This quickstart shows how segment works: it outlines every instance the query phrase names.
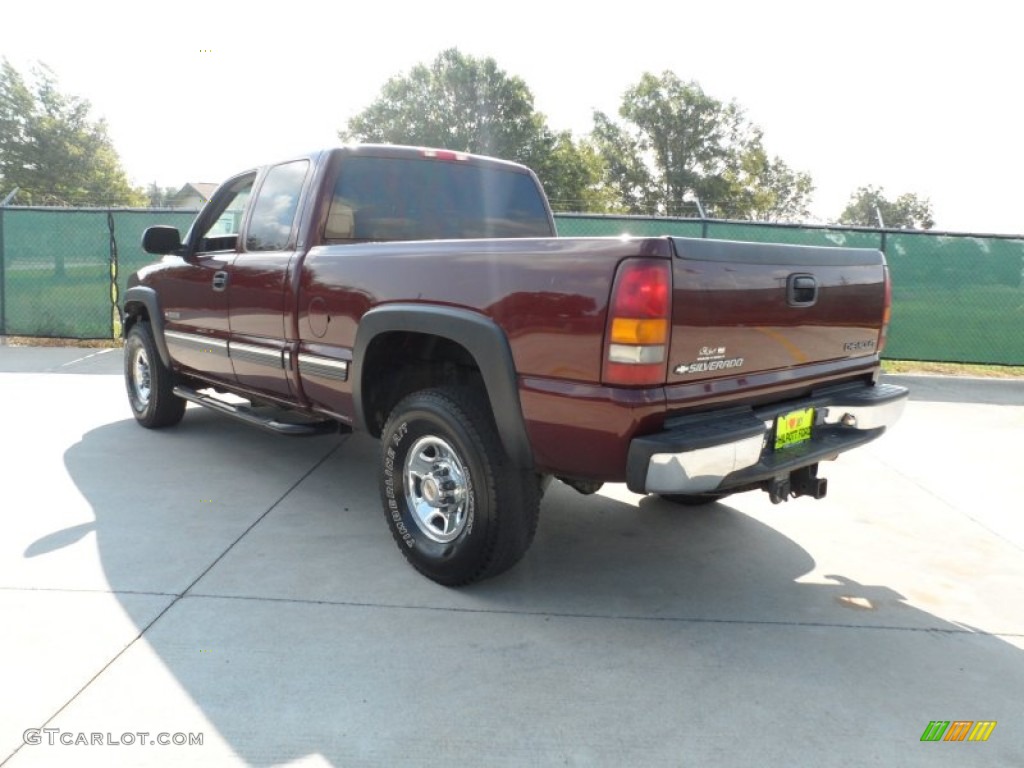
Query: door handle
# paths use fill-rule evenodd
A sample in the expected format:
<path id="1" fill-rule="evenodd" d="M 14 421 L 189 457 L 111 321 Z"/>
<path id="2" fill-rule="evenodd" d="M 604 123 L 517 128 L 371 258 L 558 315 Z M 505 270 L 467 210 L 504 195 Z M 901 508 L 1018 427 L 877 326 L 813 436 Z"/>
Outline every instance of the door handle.
<path id="1" fill-rule="evenodd" d="M 815 277 L 809 274 L 791 274 L 787 280 L 787 302 L 790 306 L 799 307 L 805 307 L 815 305 L 818 295 L 818 286 Z"/>
<path id="2" fill-rule="evenodd" d="M 212 286 L 214 291 L 223 291 L 226 289 L 228 282 L 228 273 L 225 271 L 218 271 L 213 275 Z"/>

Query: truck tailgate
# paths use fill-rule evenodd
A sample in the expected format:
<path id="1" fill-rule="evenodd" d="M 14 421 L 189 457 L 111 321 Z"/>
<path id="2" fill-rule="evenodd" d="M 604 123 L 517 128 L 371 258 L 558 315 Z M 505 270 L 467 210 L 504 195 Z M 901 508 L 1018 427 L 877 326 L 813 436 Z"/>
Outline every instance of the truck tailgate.
<path id="1" fill-rule="evenodd" d="M 699 379 L 729 378 L 736 384 L 732 391 L 743 390 L 751 374 L 783 369 L 791 370 L 827 362 L 876 356 L 885 308 L 885 259 L 878 250 L 732 242 L 671 237 L 675 252 L 673 263 L 672 335 L 669 355 L 668 384 L 683 384 Z"/>

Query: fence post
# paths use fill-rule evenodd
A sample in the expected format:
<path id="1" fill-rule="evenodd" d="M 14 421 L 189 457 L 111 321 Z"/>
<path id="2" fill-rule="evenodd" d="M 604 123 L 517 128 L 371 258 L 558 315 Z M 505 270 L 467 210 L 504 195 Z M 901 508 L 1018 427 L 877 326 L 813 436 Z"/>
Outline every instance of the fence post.
<path id="1" fill-rule="evenodd" d="M 6 335 L 6 303 L 5 280 L 6 267 L 5 262 L 4 233 L 4 206 L 0 206 L 0 336 Z"/>
<path id="2" fill-rule="evenodd" d="M 109 274 L 108 297 L 111 305 L 110 312 L 110 339 L 114 340 L 118 338 L 121 330 L 121 323 L 119 303 L 118 274 L 118 254 L 114 219 L 112 210 L 108 209 L 107 214 L 107 223 L 109 235 Z"/>
<path id="3" fill-rule="evenodd" d="M 701 235 L 702 239 L 707 239 L 709 226 L 707 217 L 704 209 L 698 197 L 695 196 L 695 202 L 702 224 L 702 233 Z"/>

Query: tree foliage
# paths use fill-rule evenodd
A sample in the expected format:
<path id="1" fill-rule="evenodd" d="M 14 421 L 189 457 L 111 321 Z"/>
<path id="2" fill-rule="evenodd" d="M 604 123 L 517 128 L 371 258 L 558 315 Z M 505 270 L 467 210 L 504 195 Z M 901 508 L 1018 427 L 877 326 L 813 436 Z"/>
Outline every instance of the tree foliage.
<path id="1" fill-rule="evenodd" d="M 727 173 L 726 177 L 730 183 L 729 201 L 721 206 L 727 218 L 744 219 L 767 222 L 802 221 L 810 215 L 809 206 L 814 187 L 810 174 L 793 170 L 779 156 L 769 157 L 758 136 L 740 154 L 738 166 Z"/>
<path id="2" fill-rule="evenodd" d="M 685 82 L 672 72 L 665 72 L 659 77 L 647 72 L 623 96 L 618 122 L 601 112 L 595 112 L 593 136 L 606 163 L 607 182 L 615 186 L 625 207 L 631 212 L 673 215 L 694 211 L 694 202 L 699 200 L 705 215 L 724 218 L 755 218 L 770 221 L 805 217 L 813 186 L 809 174 L 792 171 L 779 157 L 770 159 L 763 147 L 761 130 L 748 122 L 736 102 L 724 103 L 705 93 L 697 82 Z"/>
<path id="3" fill-rule="evenodd" d="M 555 210 L 680 215 L 698 211 L 694 201 L 699 200 L 706 216 L 774 221 L 806 218 L 814 184 L 808 174 L 791 169 L 781 158 L 767 154 L 760 129 L 749 123 L 736 102 L 724 103 L 706 94 L 697 82 L 685 82 L 669 71 L 657 76 L 647 73 L 624 94 L 617 120 L 596 111 L 591 136 L 581 139 L 550 129 L 543 115 L 535 110 L 532 93 L 520 78 L 508 75 L 490 58 L 478 59 L 449 48 L 432 61 L 388 80 L 375 102 L 350 120 L 338 136 L 348 140 L 431 146 L 501 157 L 526 164 L 538 174 Z"/>
<path id="4" fill-rule="evenodd" d="M 148 206 L 152 208 L 158 208 L 171 207 L 174 198 L 178 190 L 173 187 L 161 187 L 154 181 L 149 184 L 145 190 L 145 194 Z"/>
<path id="5" fill-rule="evenodd" d="M 15 187 L 19 188 L 17 201 L 36 205 L 144 205 L 147 196 L 130 185 L 110 140 L 104 120 L 92 121 L 89 116 L 91 106 L 87 100 L 60 92 L 54 72 L 42 65 L 32 70 L 31 79 L 27 80 L 4 58 L 0 72 L 0 187 L 5 194 Z"/>
<path id="6" fill-rule="evenodd" d="M 615 176 L 624 200 L 639 212 L 673 214 L 685 210 L 689 198 L 699 197 L 706 207 L 727 201 L 727 174 L 737 166 L 744 125 L 741 112 L 735 104 L 724 104 L 709 96 L 694 82 L 685 82 L 669 71 L 660 77 L 645 73 L 637 84 L 626 91 L 618 114 L 624 123 L 616 123 L 602 113 L 595 113 L 595 132 L 611 169 L 620 169 L 626 173 Z"/>
<path id="7" fill-rule="evenodd" d="M 430 65 L 418 64 L 406 75 L 388 79 L 376 101 L 349 121 L 346 130 L 338 133 L 342 139 L 430 146 L 496 156 L 523 162 L 530 156 L 543 129 L 542 118 L 534 112 L 532 94 L 520 78 L 507 76 L 492 59 L 477 59 L 450 48 L 443 52 Z"/>
<path id="8" fill-rule="evenodd" d="M 587 139 L 575 140 L 568 130 L 554 136 L 548 150 L 538 158 L 539 164 L 533 168 L 544 184 L 545 190 L 553 209 L 559 211 L 614 213 L 627 211 L 620 202 L 616 190 L 605 182 L 605 173 L 603 159 L 596 145 Z"/>
<path id="9" fill-rule="evenodd" d="M 430 146 L 487 155 L 523 163 L 536 171 L 554 205 L 563 202 L 588 206 L 609 205 L 614 196 L 604 188 L 599 156 L 587 143 L 576 143 L 569 132 L 554 133 L 547 125 L 544 115 L 535 110 L 532 93 L 523 80 L 501 70 L 493 58 L 475 58 L 451 48 L 440 53 L 431 64 L 416 65 L 409 73 L 388 79 L 374 103 L 350 119 L 339 135 L 342 140 Z"/>
<path id="10" fill-rule="evenodd" d="M 885 228 L 931 229 L 934 225 L 934 217 L 930 200 L 911 193 L 905 193 L 890 201 L 885 195 L 883 188 L 872 186 L 859 187 L 852 195 L 846 207 L 838 219 L 842 224 L 876 227 L 882 224 Z"/>

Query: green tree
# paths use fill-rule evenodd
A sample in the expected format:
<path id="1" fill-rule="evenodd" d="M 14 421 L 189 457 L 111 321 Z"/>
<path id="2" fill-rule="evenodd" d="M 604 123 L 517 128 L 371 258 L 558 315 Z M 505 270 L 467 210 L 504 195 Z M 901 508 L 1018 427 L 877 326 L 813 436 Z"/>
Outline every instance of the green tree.
<path id="1" fill-rule="evenodd" d="M 564 131 L 555 136 L 549 151 L 539 158 L 539 166 L 534 168 L 543 183 L 553 210 L 570 212 L 624 213 L 628 210 L 620 202 L 616 188 L 607 183 L 603 157 L 594 142 L 584 139 L 575 142 L 570 132 Z"/>
<path id="2" fill-rule="evenodd" d="M 696 82 L 684 82 L 672 72 L 665 72 L 659 77 L 645 72 L 639 82 L 626 91 L 619 112 L 622 123 L 616 123 L 601 112 L 595 114 L 595 135 L 604 153 L 613 178 L 618 182 L 623 201 L 636 212 L 675 214 L 692 207 L 691 198 L 697 196 L 711 215 L 730 200 L 730 171 L 735 174 L 748 127 L 740 109 L 735 103 L 725 104 L 706 94 Z"/>
<path id="3" fill-rule="evenodd" d="M 659 77 L 647 72 L 624 94 L 617 122 L 602 112 L 595 112 L 593 138 L 606 160 L 607 182 L 616 186 L 623 204 L 630 212 L 672 215 L 694 212 L 698 200 L 707 216 L 723 218 L 752 218 L 774 221 L 805 216 L 814 186 L 809 175 L 791 170 L 779 157 L 769 159 L 762 142 L 762 131 L 746 120 L 743 110 L 734 102 L 725 103 L 710 96 L 694 81 L 686 82 L 667 70 Z"/>
<path id="4" fill-rule="evenodd" d="M 727 172 L 726 176 L 730 182 L 730 201 L 720 207 L 726 217 L 769 222 L 800 221 L 809 217 L 809 206 L 814 188 L 813 182 L 809 174 L 792 170 L 778 155 L 770 159 L 758 136 L 740 153 L 738 165 Z"/>
<path id="5" fill-rule="evenodd" d="M 494 59 L 479 59 L 463 54 L 456 49 L 444 50 L 430 65 L 418 64 L 406 75 L 393 77 L 385 83 L 378 98 L 367 108 L 349 120 L 346 129 L 338 133 L 342 140 L 421 145 L 495 156 L 522 162 L 530 158 L 543 131 L 543 119 L 534 111 L 532 94 L 520 78 L 509 76 L 498 67 Z"/>
<path id="6" fill-rule="evenodd" d="M 16 201 L 31 204 L 144 206 L 146 194 L 130 185 L 107 133 L 106 123 L 101 119 L 93 122 L 89 116 L 91 105 L 87 100 L 60 92 L 53 71 L 43 65 L 33 68 L 29 82 L 4 58 L 0 71 L 0 189 L 20 188 Z"/>
<path id="7" fill-rule="evenodd" d="M 374 103 L 350 119 L 338 136 L 343 140 L 428 146 L 493 156 L 522 163 L 534 169 L 552 200 L 600 206 L 610 194 L 604 185 L 599 156 L 586 143 L 576 144 L 569 132 L 555 133 L 547 126 L 545 117 L 534 109 L 533 95 L 523 80 L 501 70 L 493 58 L 478 59 L 453 49 L 442 51 L 431 64 L 416 65 L 409 73 L 388 79 Z"/>
<path id="8" fill-rule="evenodd" d="M 594 128 L 591 139 L 603 159 L 606 184 L 616 190 L 619 202 L 626 212 L 635 214 L 656 213 L 670 213 L 666 206 L 661 206 L 652 169 L 644 161 L 639 139 L 617 124 L 602 112 L 594 112 Z"/>
<path id="9" fill-rule="evenodd" d="M 905 193 L 890 201 L 881 187 L 865 186 L 859 188 L 852 194 L 846 207 L 838 219 L 841 224 L 875 227 L 881 224 L 887 228 L 922 229 L 927 230 L 934 226 L 934 217 L 930 200 L 911 193 Z"/>
<path id="10" fill-rule="evenodd" d="M 171 201 L 177 190 L 173 187 L 161 187 L 154 181 L 147 186 L 145 193 L 147 200 L 147 205 L 152 208 L 170 207 Z"/>

